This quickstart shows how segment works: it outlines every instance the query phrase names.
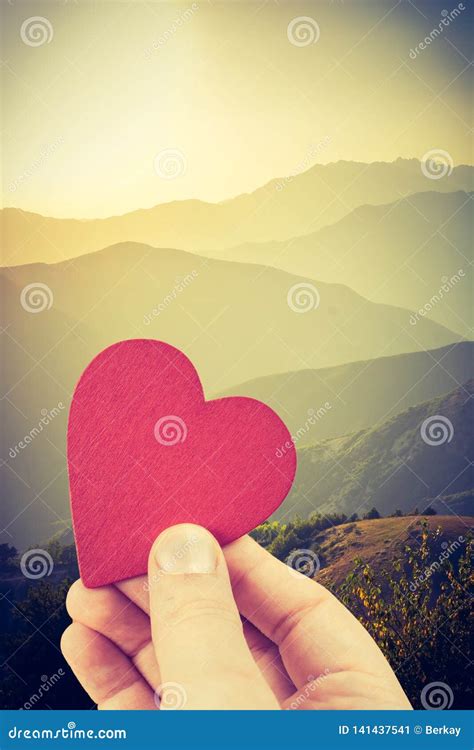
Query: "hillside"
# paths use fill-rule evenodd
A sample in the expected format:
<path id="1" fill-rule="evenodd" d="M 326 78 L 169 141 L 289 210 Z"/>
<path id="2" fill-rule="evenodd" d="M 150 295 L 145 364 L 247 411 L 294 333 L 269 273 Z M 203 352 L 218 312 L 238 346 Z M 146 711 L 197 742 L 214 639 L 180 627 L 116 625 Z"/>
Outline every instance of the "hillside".
<path id="1" fill-rule="evenodd" d="M 316 441 L 346 434 L 370 427 L 395 415 L 414 405 L 449 392 L 459 383 L 467 381 L 474 373 L 474 342 L 461 342 L 443 348 L 349 363 L 330 368 L 288 372 L 251 380 L 221 392 L 220 396 L 238 395 L 252 397 L 263 401 L 272 407 L 285 422 L 299 447 L 312 444 Z"/>
<path id="2" fill-rule="evenodd" d="M 421 321 L 416 342 L 406 326 L 407 311 L 369 302 L 343 285 L 318 284 L 319 305 L 300 315 L 288 306 L 288 294 L 293 286 L 306 281 L 277 269 L 206 259 L 178 250 L 158 249 L 127 242 L 62 264 L 18 266 L 1 272 L 1 290 L 6 332 L 3 338 L 4 393 L 9 398 L 3 400 L 4 427 L 1 438 L 1 454 L 7 463 L 1 468 L 5 490 L 5 520 L 16 544 L 21 545 L 51 534 L 51 523 L 69 518 L 68 489 L 65 460 L 65 427 L 72 390 L 83 369 L 99 350 L 123 338 L 157 338 L 183 349 L 198 369 L 208 397 L 237 382 L 298 368 L 335 366 L 351 360 L 442 346 L 455 342 L 459 336 L 428 321 Z M 15 453 L 15 446 L 38 424 L 43 410 L 51 409 L 61 402 L 63 407 L 42 436 L 25 448 Z M 47 286 L 45 309 L 35 315 L 22 305 L 22 291 L 39 283 Z"/>
<path id="3" fill-rule="evenodd" d="M 319 582 L 332 588 L 339 586 L 353 569 L 355 558 L 360 558 L 371 565 L 377 573 L 387 569 L 394 560 L 405 555 L 405 548 L 407 544 L 418 546 L 421 536 L 420 517 L 384 518 L 343 524 L 321 532 L 314 540 L 314 547 L 322 564 L 316 578 Z M 442 533 L 437 544 L 431 551 L 430 562 L 437 559 L 444 549 L 443 543 L 450 544 L 458 540 L 461 535 L 464 539 L 472 528 L 474 520 L 472 516 L 458 517 L 440 515 L 426 517 L 426 521 L 430 529 L 442 528 Z M 458 554 L 453 554 L 452 563 L 456 559 L 463 545 L 456 545 Z"/>
<path id="4" fill-rule="evenodd" d="M 446 513 L 449 507 L 449 511 L 458 516 L 467 515 L 474 515 L 474 487 L 466 491 L 447 495 L 442 495 L 437 498 L 434 498 L 432 502 L 427 502 L 439 513 Z"/>
<path id="5" fill-rule="evenodd" d="M 402 306 L 416 311 L 422 308 L 425 316 L 466 336 L 472 335 L 473 323 L 471 299 L 472 291 L 472 236 L 473 232 L 472 193 L 461 192 L 441 193 L 432 191 L 415 194 L 384 205 L 361 205 L 335 223 L 310 234 L 285 241 L 256 244 L 248 243 L 226 251 L 225 256 L 230 260 L 266 264 L 323 281 L 347 284 L 356 291 L 371 300 Z M 412 328 L 415 337 L 417 321 Z"/>
<path id="6" fill-rule="evenodd" d="M 197 200 L 187 200 L 163 204 L 119 216 L 96 220 L 58 219 L 8 208 L 2 212 L 3 266 L 43 262 L 52 263 L 71 258 L 122 242 L 136 242 L 164 247 L 174 247 L 195 252 L 218 251 L 243 243 L 283 240 L 306 234 L 338 221 L 361 204 L 380 204 L 393 202 L 404 196 L 430 189 L 440 192 L 471 191 L 474 168 L 465 165 L 456 166 L 450 175 L 436 181 L 427 179 L 422 172 L 420 162 L 415 159 L 398 159 L 393 162 L 375 162 L 371 164 L 345 161 L 315 166 L 300 174 L 273 180 L 250 194 L 243 194 L 216 205 Z"/>
<path id="7" fill-rule="evenodd" d="M 417 507 L 422 510 L 436 498 L 443 507 L 443 513 L 449 514 L 454 512 L 442 497 L 465 492 L 474 488 L 472 464 L 474 457 L 474 444 L 472 437 L 474 418 L 474 379 L 448 394 L 413 407 L 376 426 L 338 438 L 324 440 L 312 446 L 299 449 L 297 475 L 291 493 L 274 515 L 275 519 L 293 518 L 295 514 L 306 517 L 313 511 L 324 513 L 333 512 L 362 515 L 374 506 L 385 516 L 399 509 L 406 513 Z M 432 427 L 426 425 L 425 420 L 432 420 Z"/>
<path id="8" fill-rule="evenodd" d="M 328 367 L 351 361 L 439 347 L 460 340 L 458 335 L 429 321 L 420 321 L 415 340 L 408 322 L 409 312 L 397 307 L 371 303 L 345 286 L 338 284 L 321 284 L 316 280 L 303 301 L 308 307 L 302 315 L 292 290 L 296 285 L 308 283 L 306 279 L 275 269 L 208 259 L 178 250 L 160 249 L 133 243 L 124 243 L 64 263 L 13 267 L 2 272 L 4 309 L 10 335 L 33 357 L 41 357 L 45 367 L 61 375 L 56 366 L 67 368 L 71 388 L 80 370 L 95 353 L 115 340 L 140 337 L 162 339 L 184 350 L 198 368 L 207 392 L 215 392 L 252 378 L 298 369 Z M 39 282 L 48 286 L 54 299 L 52 307 L 34 316 L 20 304 L 21 289 Z M 84 341 L 75 344 L 78 357 L 64 357 L 64 343 L 70 338 L 68 321 L 73 321 L 72 332 Z M 58 341 L 51 356 L 48 349 Z"/>

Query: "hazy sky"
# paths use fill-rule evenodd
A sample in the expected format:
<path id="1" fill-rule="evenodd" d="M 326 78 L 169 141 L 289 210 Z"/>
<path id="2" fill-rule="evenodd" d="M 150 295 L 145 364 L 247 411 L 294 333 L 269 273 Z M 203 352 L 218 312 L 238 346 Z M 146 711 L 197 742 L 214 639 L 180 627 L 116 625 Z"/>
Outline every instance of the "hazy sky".
<path id="1" fill-rule="evenodd" d="M 444 149 L 456 163 L 472 163 L 469 123 L 468 76 L 470 10 L 462 10 L 425 50 L 409 54 L 441 22 L 443 9 L 450 11 L 459 4 L 435 0 L 374 0 L 215 2 L 199 0 L 195 3 L 62 0 L 55 2 L 3 0 L 4 28 L 2 79 L 4 110 L 3 157 L 4 204 L 51 215 L 86 217 L 112 215 L 166 201 L 194 197 L 216 202 L 257 187 L 270 179 L 308 168 L 311 164 L 347 159 L 367 161 L 423 156 L 430 149 Z M 314 43 L 304 44 L 306 37 L 291 36 L 287 26 L 298 16 L 310 16 Z M 26 23 L 32 16 L 41 16 L 39 36 Z"/>

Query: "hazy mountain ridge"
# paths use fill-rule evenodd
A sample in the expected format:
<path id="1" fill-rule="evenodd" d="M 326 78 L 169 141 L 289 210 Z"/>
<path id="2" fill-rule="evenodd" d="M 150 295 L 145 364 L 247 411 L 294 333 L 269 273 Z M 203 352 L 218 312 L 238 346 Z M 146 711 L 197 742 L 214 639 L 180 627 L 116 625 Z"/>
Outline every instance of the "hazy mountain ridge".
<path id="1" fill-rule="evenodd" d="M 443 503 L 443 514 L 452 512 L 446 503 L 446 495 L 463 493 L 474 488 L 474 476 L 471 464 L 473 460 L 472 425 L 474 421 L 474 379 L 446 395 L 412 407 L 389 420 L 373 427 L 341 437 L 321 441 L 315 445 L 299 449 L 297 476 L 290 494 L 274 515 L 278 519 L 298 515 L 305 517 L 312 511 L 324 512 L 365 513 L 374 505 L 382 515 L 388 515 L 398 509 L 408 513 L 417 506 L 422 510 L 432 499 Z"/>
<path id="2" fill-rule="evenodd" d="M 92 319 L 86 317 L 74 329 L 71 319 L 63 314 L 64 299 L 80 321 L 92 300 L 98 297 L 103 271 L 109 267 L 111 281 L 116 284 L 120 271 L 99 253 L 101 260 L 99 266 L 95 255 L 82 259 L 80 266 L 42 267 L 57 274 L 47 278 L 53 289 L 63 289 L 64 298 L 56 296 L 52 309 L 37 315 L 18 313 L 20 288 L 34 276 L 38 267 L 21 267 L 15 285 L 8 283 L 8 295 L 3 296 L 9 310 L 14 308 L 16 316 L 9 328 L 10 336 L 4 337 L 6 386 L 12 389 L 3 403 L 4 416 L 1 455 L 8 461 L 2 469 L 5 491 L 5 517 L 16 544 L 23 545 L 51 535 L 51 527 L 61 519 L 67 524 L 69 520 L 69 497 L 65 458 L 65 434 L 70 395 L 80 372 L 100 348 L 99 339 L 109 344 L 107 315 L 116 317 L 117 332 L 127 324 L 118 312 L 126 308 L 127 294 L 118 283 L 115 290 L 115 299 L 108 299 L 105 309 L 100 306 L 94 310 Z M 354 428 L 363 414 L 363 401 L 370 420 L 388 405 L 382 387 L 374 388 L 383 372 L 392 372 L 400 388 L 413 389 L 413 398 L 429 395 L 429 388 L 446 390 L 452 378 L 460 378 L 471 366 L 472 344 L 463 342 L 439 350 L 342 365 L 317 372 L 311 371 L 312 381 L 325 382 L 330 389 L 345 389 L 346 417 L 339 411 L 338 434 Z M 11 457 L 9 453 L 39 421 L 43 408 L 51 409 L 61 401 L 64 407 L 38 438 Z M 208 360 L 207 367 L 199 367 L 209 399 L 219 391 L 210 387 L 212 374 L 219 369 L 214 335 L 203 350 Z M 75 294 L 70 293 L 71 285 L 65 282 L 64 274 L 70 274 L 86 285 L 86 289 L 76 288 Z M 182 274 L 191 270 L 186 264 L 187 254 L 168 251 L 171 258 L 180 257 Z M 274 403 L 266 387 L 264 392 L 253 392 L 279 411 L 279 402 Z M 316 431 L 337 413 L 336 406 L 316 423 Z M 227 389 L 230 395 L 248 392 L 247 384 Z M 17 345 L 17 341 L 28 348 L 39 361 L 38 365 Z M 287 379 L 285 375 L 269 376 L 268 381 L 279 385 Z M 124 246 L 123 253 L 136 260 L 136 248 Z M 306 408 L 319 409 L 320 403 L 315 403 L 310 391 Z M 429 368 L 425 391 L 417 382 Z M 245 328 L 256 336 L 255 320 Z M 349 387 L 354 378 L 361 384 L 360 390 Z M 249 366 L 255 367 L 255 355 L 252 351 Z M 27 507 L 39 492 L 42 499 Z M 152 328 L 151 324 L 140 329 L 140 335 Z M 292 321 L 307 317 L 292 313 Z M 280 412 L 291 428 L 286 411 Z M 306 370 L 295 375 L 306 379 Z M 173 315 L 171 305 L 163 314 Z M 156 331 L 156 338 L 169 338 Z M 106 326 L 105 331 L 97 331 L 96 326 Z M 294 392 L 303 390 L 298 382 Z M 217 262 L 217 267 L 233 265 Z M 287 276 L 275 271 L 277 278 Z M 376 369 L 375 378 L 371 377 L 372 368 Z M 266 384 L 266 378 L 254 382 Z M 144 303 L 142 287 L 140 305 Z M 188 352 L 195 363 L 197 358 Z M 303 402 L 300 407 L 306 416 Z M 282 339 L 277 339 L 280 350 Z M 51 352 L 43 358 L 46 349 Z M 15 407 L 21 405 L 21 414 Z M 26 507 L 27 512 L 17 516 Z M 291 380 L 288 386 L 291 395 Z"/>
<path id="3" fill-rule="evenodd" d="M 443 346 L 460 339 L 458 335 L 427 320 L 421 321 L 414 340 L 409 324 L 410 312 L 397 307 L 371 303 L 344 285 L 317 283 L 318 298 L 309 298 L 310 308 L 302 314 L 297 311 L 292 296 L 294 287 L 307 281 L 277 269 L 204 258 L 180 250 L 158 249 L 133 243 L 124 243 L 62 264 L 20 266 L 3 272 L 2 276 L 8 280 L 4 295 L 4 307 L 9 330 L 32 356 L 44 356 L 46 365 L 50 358 L 44 344 L 56 340 L 57 331 L 69 330 L 67 320 L 80 322 L 72 331 L 78 335 L 83 326 L 89 330 L 80 349 L 88 358 L 115 340 L 138 337 L 163 339 L 184 350 L 197 366 L 207 392 L 213 393 L 252 378 L 295 369 L 332 366 L 355 360 Z M 20 305 L 20 290 L 39 282 L 47 285 L 54 299 L 51 308 L 33 316 Z M 65 368 L 72 378 L 77 377 L 77 368 L 89 360 L 81 358 L 81 362 L 74 361 L 76 372 L 70 370 L 71 360 L 55 360 L 54 367 Z"/>
<path id="4" fill-rule="evenodd" d="M 301 227 L 301 215 L 314 218 L 314 191 L 321 182 L 322 167 L 317 167 L 281 183 L 276 180 L 255 192 L 215 206 L 197 201 L 183 202 L 194 218 L 182 217 L 182 202 L 96 222 L 46 219 L 21 213 L 21 224 L 11 223 L 5 237 L 16 252 L 23 241 L 28 249 L 23 259 L 37 258 L 47 246 L 56 260 L 89 242 L 86 255 L 52 264 L 34 263 L 6 268 L 1 274 L 6 331 L 3 348 L 7 399 L 2 402 L 5 418 L 1 455 L 5 460 L 6 515 L 10 533 L 22 543 L 49 536 L 52 523 L 69 520 L 68 491 L 65 458 L 65 437 L 67 410 L 75 383 L 92 356 L 114 341 L 129 338 L 160 338 L 184 350 L 201 374 L 207 398 L 224 391 L 238 393 L 241 382 L 267 377 L 279 389 L 287 373 L 296 373 L 299 390 L 312 401 L 306 407 L 298 400 L 291 427 L 311 409 L 319 410 L 319 392 L 304 386 L 305 371 L 356 365 L 349 375 L 324 373 L 325 388 L 336 390 L 361 374 L 357 362 L 372 369 L 375 359 L 454 345 L 462 336 L 425 318 L 412 329 L 409 309 L 371 302 L 344 284 L 314 280 L 279 269 L 200 256 L 194 252 L 123 241 L 123 223 L 131 218 L 130 231 L 157 234 L 179 240 L 178 233 L 185 233 L 183 244 L 193 251 L 211 237 L 218 247 L 223 238 L 235 244 L 235 226 L 244 239 L 286 235 L 284 227 Z M 400 188 L 419 183 L 419 162 L 400 160 L 391 164 L 368 165 L 341 163 L 323 168 L 325 176 L 348 185 L 352 178 L 353 200 L 384 199 Z M 331 402 L 331 411 L 315 424 L 315 437 L 320 437 L 319 428 L 336 418 L 335 434 L 369 425 L 389 409 L 398 410 L 396 401 L 390 405 L 368 381 L 361 391 L 350 389 L 351 401 L 367 400 L 367 422 L 359 405 L 347 411 L 346 420 Z M 434 362 L 433 393 L 449 389 L 449 377 L 465 375 L 469 349 L 460 349 L 445 361 L 448 376 Z M 44 411 L 61 402 L 65 406 L 40 438 L 15 453 L 20 440 L 34 428 Z M 22 305 L 22 293 L 37 284 L 46 286 L 47 308 L 35 315 Z M 310 308 L 302 315 L 295 308 L 292 289 L 309 284 Z M 471 175 L 473 169 L 457 167 L 443 185 L 436 183 L 436 189 L 450 190 Z M 413 399 L 429 397 L 432 393 L 418 389 L 408 373 L 396 386 L 413 388 Z M 121 242 L 96 250 L 111 226 Z M 261 397 L 279 411 L 282 399 L 267 390 Z M 256 208 L 269 197 L 273 222 Z M 413 367 L 413 377 L 423 377 L 430 362 Z M 282 196 L 280 209 L 275 210 L 274 195 Z M 302 214 L 294 214 L 292 200 L 300 206 Z M 288 408 L 280 414 L 288 421 Z"/>
<path id="5" fill-rule="evenodd" d="M 286 423 L 298 446 L 310 445 L 317 441 L 342 435 L 372 426 L 382 420 L 386 420 L 414 405 L 449 392 L 460 383 L 464 382 L 474 375 L 474 342 L 460 342 L 443 348 L 424 352 L 415 352 L 365 361 L 352 362 L 335 367 L 288 372 L 256 379 L 234 386 L 217 395 L 224 396 L 235 395 L 252 397 L 263 401 L 273 408 Z"/>
<path id="6" fill-rule="evenodd" d="M 307 234 L 334 223 L 361 204 L 380 204 L 393 202 L 403 195 L 416 193 L 428 189 L 443 193 L 473 189 L 474 168 L 466 165 L 457 166 L 441 180 L 430 180 L 422 173 L 420 161 L 414 159 L 399 159 L 393 162 L 375 162 L 371 164 L 343 161 L 322 165 L 315 165 L 305 172 L 273 180 L 252 192 L 215 204 L 208 203 L 194 199 L 164 204 L 105 219 L 58 219 L 11 208 L 4 209 L 2 216 L 2 230 L 4 245 L 3 265 L 38 262 L 55 262 L 98 250 L 113 244 L 130 241 L 164 247 L 173 247 L 197 252 L 218 251 L 248 242 L 280 241 Z"/>
<path id="7" fill-rule="evenodd" d="M 432 191 L 412 195 L 384 205 L 360 205 L 334 224 L 311 234 L 273 243 L 250 243 L 226 250 L 224 257 L 237 261 L 262 263 L 323 281 L 345 283 L 368 299 L 406 307 L 415 311 L 424 308 L 412 324 L 415 328 L 419 317 L 425 316 L 466 336 L 472 335 L 473 325 L 472 304 L 472 237 L 473 233 L 472 194 L 462 191 L 442 194 Z"/>

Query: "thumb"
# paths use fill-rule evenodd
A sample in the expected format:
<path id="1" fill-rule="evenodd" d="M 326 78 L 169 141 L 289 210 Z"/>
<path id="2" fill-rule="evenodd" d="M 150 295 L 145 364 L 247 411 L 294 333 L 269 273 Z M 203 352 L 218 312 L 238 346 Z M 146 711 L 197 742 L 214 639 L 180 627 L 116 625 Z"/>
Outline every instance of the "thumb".
<path id="1" fill-rule="evenodd" d="M 190 524 L 181 524 L 168 529 L 161 534 L 153 545 L 149 559 L 149 587 L 152 636 L 161 677 L 161 685 L 157 687 L 161 708 L 212 709 L 271 709 L 279 706 L 253 659 L 244 638 L 240 617 L 233 597 L 224 556 L 215 538 L 202 527 Z"/>

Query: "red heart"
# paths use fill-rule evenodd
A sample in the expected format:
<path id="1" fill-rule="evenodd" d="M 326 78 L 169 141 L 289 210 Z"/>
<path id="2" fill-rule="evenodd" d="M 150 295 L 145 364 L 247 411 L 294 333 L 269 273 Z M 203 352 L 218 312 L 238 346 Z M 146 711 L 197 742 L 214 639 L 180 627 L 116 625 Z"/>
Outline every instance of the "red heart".
<path id="1" fill-rule="evenodd" d="M 68 436 L 68 461 L 73 522 L 81 576 L 86 586 L 94 587 L 145 573 L 149 551 L 156 536 L 169 525 L 191 522 L 206 526 L 223 545 L 236 539 L 266 519 L 282 502 L 292 485 L 296 467 L 296 453 L 287 428 L 269 407 L 251 398 L 233 397 L 206 402 L 197 372 L 183 353 L 168 344 L 152 340 L 129 340 L 112 345 L 96 356 L 83 373 L 75 390 L 69 415 Z M 276 457 L 278 449 L 284 444 L 288 447 L 280 459 Z"/>

